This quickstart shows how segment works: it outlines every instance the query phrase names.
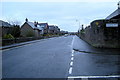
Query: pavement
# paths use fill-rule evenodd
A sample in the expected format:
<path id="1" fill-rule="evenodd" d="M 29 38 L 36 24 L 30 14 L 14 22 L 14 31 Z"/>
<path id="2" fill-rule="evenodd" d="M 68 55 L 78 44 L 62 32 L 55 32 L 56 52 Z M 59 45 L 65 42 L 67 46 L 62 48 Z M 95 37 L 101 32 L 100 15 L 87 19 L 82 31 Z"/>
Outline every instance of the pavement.
<path id="1" fill-rule="evenodd" d="M 108 80 L 115 80 L 119 78 L 120 77 L 120 73 L 119 69 L 120 65 L 120 55 L 117 53 L 120 53 L 119 50 L 103 49 L 97 49 L 92 47 L 88 44 L 82 40 L 77 37 L 78 36 L 74 36 L 70 35 L 72 36 L 53 37 L 55 38 L 46 39 L 42 41 L 39 40 L 32 43 L 30 42 L 29 44 L 11 48 L 6 49 L 2 50 L 2 63 L 3 67 L 2 72 L 3 75 L 1 76 L 4 78 L 57 78 L 56 80 L 59 78 L 68 78 L 68 80 L 89 80 L 87 79 L 94 80 L 96 76 L 96 78 L 100 78 L 102 79 L 100 80 L 105 80 L 101 78 L 111 78 L 113 78 Z"/>
<path id="2" fill-rule="evenodd" d="M 27 41 L 27 42 L 15 43 L 13 44 L 0 47 L 0 51 L 1 50 L 7 49 L 20 46 L 29 44 L 34 43 L 41 41 L 47 40 L 45 39 L 39 39 L 39 40 Z M 51 38 L 46 38 L 49 39 Z"/>

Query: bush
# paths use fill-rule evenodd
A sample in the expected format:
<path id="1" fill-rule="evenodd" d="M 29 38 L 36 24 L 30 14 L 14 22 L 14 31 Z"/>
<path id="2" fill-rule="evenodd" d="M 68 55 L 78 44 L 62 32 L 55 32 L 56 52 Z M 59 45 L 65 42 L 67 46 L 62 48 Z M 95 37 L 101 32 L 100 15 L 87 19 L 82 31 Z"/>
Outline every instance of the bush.
<path id="1" fill-rule="evenodd" d="M 3 39 L 14 39 L 14 37 L 10 34 L 5 34 L 3 37 Z"/>

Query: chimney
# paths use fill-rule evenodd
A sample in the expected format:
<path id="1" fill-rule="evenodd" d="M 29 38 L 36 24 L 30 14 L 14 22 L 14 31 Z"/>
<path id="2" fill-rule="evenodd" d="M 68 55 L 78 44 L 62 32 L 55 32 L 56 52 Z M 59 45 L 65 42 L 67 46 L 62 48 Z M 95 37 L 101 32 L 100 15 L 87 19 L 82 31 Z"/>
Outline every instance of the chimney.
<path id="1" fill-rule="evenodd" d="M 118 5 L 118 9 L 120 9 L 120 0 L 117 5 Z"/>
<path id="2" fill-rule="evenodd" d="M 35 20 L 34 24 L 36 28 L 37 26 L 37 22 Z"/>
<path id="3" fill-rule="evenodd" d="M 28 19 L 26 17 L 25 21 L 28 22 Z"/>

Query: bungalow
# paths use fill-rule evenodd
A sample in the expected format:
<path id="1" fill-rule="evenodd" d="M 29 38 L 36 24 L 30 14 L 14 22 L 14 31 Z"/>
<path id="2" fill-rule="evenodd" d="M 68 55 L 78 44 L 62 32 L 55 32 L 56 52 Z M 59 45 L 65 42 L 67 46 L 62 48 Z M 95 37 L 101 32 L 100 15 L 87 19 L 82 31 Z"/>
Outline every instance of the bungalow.
<path id="1" fill-rule="evenodd" d="M 44 35 L 44 30 L 46 29 L 45 26 L 41 25 L 41 23 L 35 22 L 29 22 L 27 18 L 26 19 L 25 23 L 21 26 L 21 36 L 26 37 L 38 37 L 42 35 L 43 33 Z M 46 22 L 46 24 L 47 24 L 47 23 Z"/>

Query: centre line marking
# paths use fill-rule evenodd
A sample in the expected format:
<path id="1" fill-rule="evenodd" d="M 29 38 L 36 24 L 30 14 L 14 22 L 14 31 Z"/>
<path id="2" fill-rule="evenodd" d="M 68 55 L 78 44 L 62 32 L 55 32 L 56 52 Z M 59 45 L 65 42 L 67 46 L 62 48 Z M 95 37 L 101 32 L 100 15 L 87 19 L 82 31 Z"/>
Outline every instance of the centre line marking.
<path id="1" fill-rule="evenodd" d="M 74 68 L 70 67 L 69 72 L 69 74 L 72 74 L 72 69 Z"/>
<path id="2" fill-rule="evenodd" d="M 74 53 L 74 50 L 72 50 L 72 53 Z"/>
<path id="3" fill-rule="evenodd" d="M 73 62 L 71 62 L 70 65 L 71 67 L 73 64 Z"/>
<path id="4" fill-rule="evenodd" d="M 71 60 L 72 62 L 74 59 L 74 57 L 72 57 Z"/>
<path id="5" fill-rule="evenodd" d="M 75 54 L 72 54 L 72 58 L 74 55 Z"/>

